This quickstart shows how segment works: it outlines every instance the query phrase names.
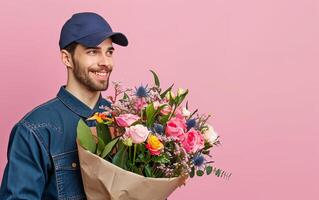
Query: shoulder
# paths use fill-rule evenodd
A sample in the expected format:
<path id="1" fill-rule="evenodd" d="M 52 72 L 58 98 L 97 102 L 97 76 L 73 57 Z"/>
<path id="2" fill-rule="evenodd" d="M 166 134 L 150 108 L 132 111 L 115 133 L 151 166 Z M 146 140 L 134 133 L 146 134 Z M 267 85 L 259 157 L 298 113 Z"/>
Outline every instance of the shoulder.
<path id="1" fill-rule="evenodd" d="M 30 131 L 34 133 L 39 134 L 40 130 L 44 130 L 47 128 L 51 128 L 57 132 L 61 132 L 61 127 L 56 124 L 60 124 L 57 121 L 61 115 L 59 112 L 63 106 L 61 102 L 58 98 L 54 98 L 36 107 L 26 114 L 18 123 L 29 129 Z"/>
<path id="2" fill-rule="evenodd" d="M 51 115 L 51 116 L 56 112 L 58 107 L 61 106 L 61 103 L 58 98 L 53 98 L 42 104 L 41 104 L 30 111 L 19 121 L 22 122 L 28 121 L 29 122 L 36 121 L 47 118 Z"/>
<path id="3" fill-rule="evenodd" d="M 49 135 L 52 130 L 56 132 L 61 132 L 61 127 L 56 125 L 56 119 L 59 115 L 58 108 L 62 106 L 61 101 L 57 98 L 53 98 L 44 103 L 41 104 L 33 109 L 29 112 L 21 119 L 16 123 L 11 132 L 10 139 L 22 137 L 23 138 L 27 138 L 31 139 L 33 138 L 43 145 L 47 152 L 49 151 Z"/>

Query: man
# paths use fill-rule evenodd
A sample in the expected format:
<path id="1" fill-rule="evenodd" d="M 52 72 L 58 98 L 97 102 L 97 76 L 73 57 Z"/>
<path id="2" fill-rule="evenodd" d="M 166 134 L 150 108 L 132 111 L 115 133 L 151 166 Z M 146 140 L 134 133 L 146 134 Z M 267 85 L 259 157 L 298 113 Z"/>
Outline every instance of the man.
<path id="1" fill-rule="evenodd" d="M 99 15 L 87 12 L 74 14 L 64 25 L 61 31 L 59 46 L 61 50 L 61 58 L 67 69 L 67 85 L 61 87 L 57 97 L 35 108 L 16 124 L 12 130 L 9 141 L 8 150 L 8 162 L 6 166 L 0 190 L 0 200 L 19 199 L 26 199 L 30 200 L 43 199 L 51 200 L 55 199 L 68 200 L 86 199 L 82 183 L 76 144 L 76 127 L 80 118 L 85 120 L 96 112 L 101 111 L 101 106 L 110 106 L 109 102 L 101 97 L 101 91 L 108 89 L 109 78 L 113 68 L 113 43 L 126 47 L 128 43 L 126 36 L 121 33 L 113 32 L 108 23 Z"/>

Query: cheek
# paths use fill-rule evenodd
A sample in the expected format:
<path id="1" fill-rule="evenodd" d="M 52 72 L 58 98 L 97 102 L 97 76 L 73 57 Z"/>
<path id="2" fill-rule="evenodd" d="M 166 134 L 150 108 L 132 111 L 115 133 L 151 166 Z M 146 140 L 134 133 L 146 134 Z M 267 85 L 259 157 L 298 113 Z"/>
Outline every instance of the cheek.
<path id="1" fill-rule="evenodd" d="M 78 58 L 78 65 L 80 66 L 84 69 L 89 70 L 89 69 L 94 67 L 95 66 L 97 62 L 97 58 L 95 57 L 90 56 L 92 57 L 90 57 L 85 55 Z"/>

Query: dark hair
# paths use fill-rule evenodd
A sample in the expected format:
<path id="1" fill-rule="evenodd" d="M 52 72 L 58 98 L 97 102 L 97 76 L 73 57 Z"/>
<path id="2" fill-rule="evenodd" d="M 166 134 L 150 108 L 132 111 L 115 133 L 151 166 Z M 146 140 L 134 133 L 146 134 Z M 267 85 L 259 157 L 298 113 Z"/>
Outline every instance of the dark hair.
<path id="1" fill-rule="evenodd" d="M 73 57 L 76 47 L 78 44 L 77 42 L 73 42 L 71 43 L 64 48 L 62 49 L 64 49 L 70 53 L 72 57 Z"/>

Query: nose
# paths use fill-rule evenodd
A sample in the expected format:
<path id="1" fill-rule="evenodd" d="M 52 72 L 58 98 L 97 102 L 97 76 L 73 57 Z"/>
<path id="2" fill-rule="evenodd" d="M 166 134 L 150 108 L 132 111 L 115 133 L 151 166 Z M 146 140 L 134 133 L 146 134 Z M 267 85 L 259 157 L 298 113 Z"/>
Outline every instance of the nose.
<path id="1" fill-rule="evenodd" d="M 105 70 L 112 71 L 113 67 L 113 58 L 109 56 L 105 55 L 101 55 L 98 63 L 99 67 L 102 67 L 107 69 Z"/>

